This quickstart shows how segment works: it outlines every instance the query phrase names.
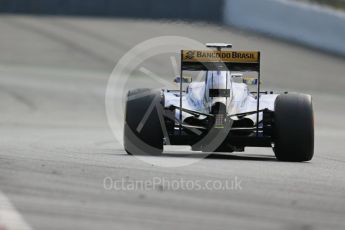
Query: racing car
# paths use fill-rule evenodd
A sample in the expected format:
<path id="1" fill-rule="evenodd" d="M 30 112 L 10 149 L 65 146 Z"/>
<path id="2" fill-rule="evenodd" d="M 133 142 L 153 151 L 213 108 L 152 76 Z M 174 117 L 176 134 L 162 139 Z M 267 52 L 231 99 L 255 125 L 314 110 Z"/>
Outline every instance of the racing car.
<path id="1" fill-rule="evenodd" d="M 159 155 L 163 153 L 164 145 L 190 145 L 192 151 L 199 151 L 207 153 L 218 152 L 243 152 L 246 147 L 265 147 L 272 148 L 276 158 L 280 161 L 302 162 L 312 160 L 314 153 L 314 125 L 312 97 L 305 94 L 285 92 L 281 94 L 261 91 L 260 51 L 232 51 L 232 44 L 222 43 L 209 43 L 206 50 L 181 50 L 181 67 L 180 76 L 175 79 L 180 89 L 153 89 L 143 88 L 130 90 L 127 95 L 125 112 L 124 133 L 124 148 L 129 155 Z M 203 72 L 205 76 L 203 80 L 193 82 L 192 78 L 184 76 L 185 71 L 194 72 Z"/>

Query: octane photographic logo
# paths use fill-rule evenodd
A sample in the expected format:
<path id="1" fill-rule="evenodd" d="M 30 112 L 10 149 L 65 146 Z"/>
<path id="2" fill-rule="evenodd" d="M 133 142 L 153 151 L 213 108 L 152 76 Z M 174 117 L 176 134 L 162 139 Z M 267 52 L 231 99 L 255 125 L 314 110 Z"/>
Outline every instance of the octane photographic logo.
<path id="1" fill-rule="evenodd" d="M 242 180 L 236 176 L 232 178 L 225 179 L 211 180 L 193 180 L 181 178 L 174 179 L 161 177 L 153 177 L 152 179 L 142 180 L 135 180 L 127 178 L 120 178 L 116 179 L 109 176 L 103 179 L 103 188 L 108 191 L 124 191 L 128 192 L 137 191 L 198 191 L 239 191 L 243 190 Z"/>
<path id="2" fill-rule="evenodd" d="M 148 69 L 143 66 L 143 62 L 159 55 L 169 55 L 171 60 L 167 59 L 168 64 L 170 62 L 175 74 L 181 73 L 177 64 L 181 60 L 176 60 L 176 55 L 182 50 L 207 50 L 204 44 L 195 40 L 189 38 L 177 36 L 163 36 L 150 39 L 137 45 L 127 52 L 117 63 L 110 76 L 107 87 L 105 100 L 106 110 L 109 125 L 116 140 L 123 146 L 124 136 L 124 126 L 126 101 L 133 100 L 147 96 L 147 90 L 137 94 L 132 98 L 125 89 L 131 76 L 133 79 L 133 73 L 138 71 L 144 76 L 161 84 L 161 87 L 153 90 L 158 90 L 162 88 L 170 89 L 177 87 L 172 82 L 173 77 L 168 80 L 159 76 L 155 73 L 154 69 Z M 168 136 L 164 121 L 163 106 L 156 97 L 145 111 L 141 120 L 135 130 L 130 130 L 131 134 L 130 142 L 135 146 L 139 146 L 137 150 L 142 153 L 137 155 L 133 153 L 134 156 L 143 161 L 152 165 L 163 167 L 178 167 L 190 165 L 206 157 L 209 153 L 203 153 L 197 152 L 197 154 L 190 152 L 177 155 L 173 158 L 170 153 L 157 156 L 152 153 L 156 152 L 154 148 L 146 144 L 140 139 L 136 137 L 135 132 L 139 133 L 148 121 L 149 115 L 156 110 L 158 114 L 164 136 Z M 218 147 L 222 143 L 226 136 L 223 132 L 210 132 L 201 141 L 207 141 L 210 152 Z M 146 88 L 153 88 L 149 85 L 139 87 Z M 203 75 L 199 74 L 198 79 Z"/>

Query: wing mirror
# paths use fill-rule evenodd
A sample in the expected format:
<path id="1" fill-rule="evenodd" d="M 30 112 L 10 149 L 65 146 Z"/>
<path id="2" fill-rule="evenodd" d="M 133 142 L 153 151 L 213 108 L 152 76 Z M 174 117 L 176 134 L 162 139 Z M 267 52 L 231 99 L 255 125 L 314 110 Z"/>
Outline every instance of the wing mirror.
<path id="1" fill-rule="evenodd" d="M 250 77 L 247 76 L 243 77 L 243 83 L 247 84 L 248 85 L 257 85 L 258 83 L 258 79 L 254 77 Z"/>
<path id="2" fill-rule="evenodd" d="M 182 83 L 191 83 L 192 81 L 192 77 L 190 76 L 184 76 L 182 79 Z M 177 76 L 174 80 L 175 83 L 180 83 L 181 81 L 181 77 L 179 76 Z"/>

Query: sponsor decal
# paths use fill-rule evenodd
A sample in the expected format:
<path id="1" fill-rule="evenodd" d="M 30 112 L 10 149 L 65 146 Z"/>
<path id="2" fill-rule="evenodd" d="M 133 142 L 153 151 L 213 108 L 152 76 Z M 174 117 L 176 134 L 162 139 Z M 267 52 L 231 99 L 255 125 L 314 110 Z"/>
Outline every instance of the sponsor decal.
<path id="1" fill-rule="evenodd" d="M 182 52 L 183 62 L 225 62 L 246 63 L 258 63 L 259 61 L 259 52 L 247 51 L 205 51 L 187 50 L 183 50 Z"/>
<path id="2" fill-rule="evenodd" d="M 184 59 L 190 60 L 194 58 L 194 52 L 192 51 L 187 51 L 184 57 Z"/>

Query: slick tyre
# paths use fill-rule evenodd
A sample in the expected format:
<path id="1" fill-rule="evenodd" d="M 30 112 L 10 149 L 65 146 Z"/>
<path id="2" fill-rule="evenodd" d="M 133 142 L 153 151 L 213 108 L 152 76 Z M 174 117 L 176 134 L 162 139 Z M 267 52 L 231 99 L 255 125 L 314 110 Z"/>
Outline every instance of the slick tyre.
<path id="1" fill-rule="evenodd" d="M 163 108 L 161 102 L 161 92 L 158 90 L 142 89 L 129 90 L 126 100 L 124 131 L 124 148 L 129 155 L 160 155 L 163 151 L 163 135 L 160 117 L 162 118 L 162 112 Z"/>
<path id="2" fill-rule="evenodd" d="M 309 161 L 313 158 L 314 150 L 314 122 L 312 101 L 311 96 L 303 94 L 285 94 L 278 96 L 275 102 L 274 123 L 273 132 L 274 148 L 273 148 L 276 158 L 281 161 L 301 162 L 305 161 Z"/>

